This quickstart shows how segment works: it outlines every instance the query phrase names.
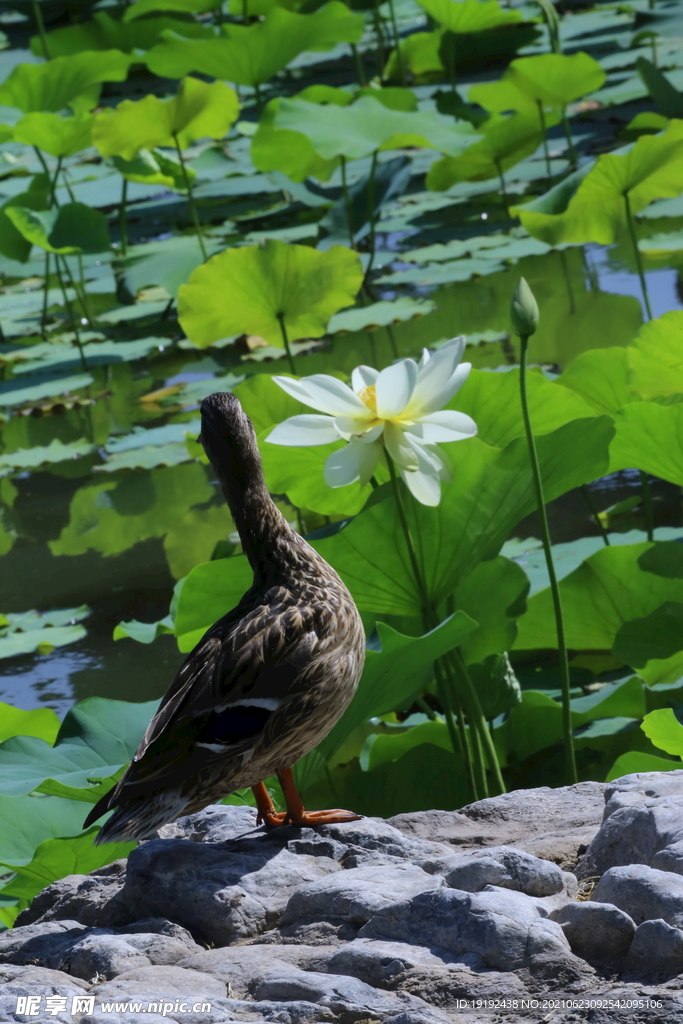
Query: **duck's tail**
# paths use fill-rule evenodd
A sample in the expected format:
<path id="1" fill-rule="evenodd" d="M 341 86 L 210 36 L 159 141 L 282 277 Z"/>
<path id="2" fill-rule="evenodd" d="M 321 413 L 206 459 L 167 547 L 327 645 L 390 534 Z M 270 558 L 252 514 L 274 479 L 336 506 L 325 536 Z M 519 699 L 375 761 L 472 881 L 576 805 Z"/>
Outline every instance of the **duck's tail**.
<path id="1" fill-rule="evenodd" d="M 178 790 L 169 789 L 122 803 L 104 823 L 94 840 L 96 845 L 113 842 L 137 841 L 148 838 L 152 835 L 163 825 L 181 816 L 187 803 L 187 798 L 181 795 Z M 116 787 L 99 800 L 92 809 L 85 820 L 83 828 L 87 828 L 103 814 L 116 806 Z"/>

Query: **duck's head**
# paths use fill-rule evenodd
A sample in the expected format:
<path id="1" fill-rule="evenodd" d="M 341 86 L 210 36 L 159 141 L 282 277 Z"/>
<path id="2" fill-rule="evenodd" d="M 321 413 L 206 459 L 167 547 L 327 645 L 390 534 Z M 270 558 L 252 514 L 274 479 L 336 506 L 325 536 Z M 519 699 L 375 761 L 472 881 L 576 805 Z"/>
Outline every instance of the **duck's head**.
<path id="1" fill-rule="evenodd" d="M 201 404 L 201 432 L 198 438 L 223 485 L 243 492 L 249 485 L 262 481 L 261 462 L 254 428 L 236 396 L 228 392 L 217 392 L 204 399 Z"/>

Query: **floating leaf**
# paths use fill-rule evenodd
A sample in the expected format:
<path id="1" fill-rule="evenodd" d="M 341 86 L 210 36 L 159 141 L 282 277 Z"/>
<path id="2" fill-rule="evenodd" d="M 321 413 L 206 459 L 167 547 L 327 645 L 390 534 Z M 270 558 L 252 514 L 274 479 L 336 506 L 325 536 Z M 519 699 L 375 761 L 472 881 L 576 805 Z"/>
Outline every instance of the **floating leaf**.
<path id="1" fill-rule="evenodd" d="M 235 92 L 223 82 L 206 83 L 194 78 L 184 78 L 179 85 L 177 95 L 170 100 L 161 100 L 151 94 L 138 101 L 123 100 L 113 111 L 106 110 L 97 115 L 93 128 L 93 143 L 104 157 L 117 155 L 131 161 L 143 148 L 175 145 L 176 138 L 182 149 L 199 139 L 207 137 L 215 139 L 223 138 L 239 113 L 239 102 Z"/>
<path id="2" fill-rule="evenodd" d="M 392 301 L 380 301 L 364 306 L 359 306 L 336 313 L 330 320 L 326 333 L 331 334 L 371 330 L 411 320 L 428 314 L 436 309 L 436 303 L 427 299 L 415 299 L 403 296 Z"/>
<path id="3" fill-rule="evenodd" d="M 187 284 L 178 289 L 179 320 L 188 337 L 197 347 L 205 347 L 224 337 L 246 333 L 258 335 L 278 347 L 283 348 L 280 315 L 290 341 L 323 336 L 331 316 L 341 308 L 352 304 L 362 281 L 362 271 L 358 254 L 338 245 L 323 253 L 307 247 L 269 240 L 262 246 L 227 249 L 193 271 Z"/>
<path id="4" fill-rule="evenodd" d="M 55 741 L 60 725 L 60 721 L 55 712 L 48 708 L 43 708 L 32 710 L 23 710 L 4 703 L 0 702 L 0 743 L 13 736 L 31 736 L 41 738 L 51 745 Z"/>
<path id="5" fill-rule="evenodd" d="M 4 212 L 25 239 L 48 252 L 66 255 L 103 252 L 111 248 L 106 217 L 99 211 L 77 202 L 73 202 L 44 211 L 15 206 L 7 206 Z"/>
<path id="6" fill-rule="evenodd" d="M 83 52 L 64 57 L 57 57 L 42 64 L 18 64 L 0 87 L 0 104 L 18 108 L 26 113 L 42 111 L 60 111 L 82 94 L 103 82 L 125 81 L 131 59 L 120 51 L 114 49 L 102 52 Z"/>
<path id="7" fill-rule="evenodd" d="M 45 399 L 68 395 L 93 383 L 93 378 L 88 372 L 75 375 L 67 376 L 56 374 L 45 374 L 35 375 L 28 380 L 19 378 L 8 381 L 0 382 L 0 407 L 11 407 L 35 404 Z"/>
<path id="8" fill-rule="evenodd" d="M 145 623 L 134 620 L 127 622 L 121 622 L 114 628 L 113 639 L 118 640 L 125 638 L 130 638 L 144 644 L 150 644 L 160 636 L 174 633 L 173 619 L 169 616 L 154 623 Z"/>
<path id="9" fill-rule="evenodd" d="M 222 26 L 220 37 L 204 40 L 186 39 L 171 31 L 163 32 L 161 41 L 145 54 L 145 63 L 154 74 L 169 78 L 180 78 L 192 71 L 244 85 L 253 86 L 265 83 L 303 51 L 311 49 L 325 50 L 341 42 L 358 42 L 363 34 L 364 16 L 352 13 L 340 0 L 331 0 L 311 14 L 298 14 L 276 6 L 268 13 L 263 21 L 247 26 L 232 24 Z"/>

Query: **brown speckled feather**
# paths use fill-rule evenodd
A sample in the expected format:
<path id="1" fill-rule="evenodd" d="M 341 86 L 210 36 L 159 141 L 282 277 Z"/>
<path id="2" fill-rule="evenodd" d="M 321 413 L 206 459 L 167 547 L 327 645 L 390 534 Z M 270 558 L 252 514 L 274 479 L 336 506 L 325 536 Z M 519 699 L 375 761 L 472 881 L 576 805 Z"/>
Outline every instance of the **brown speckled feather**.
<path id="1" fill-rule="evenodd" d="M 362 623 L 349 592 L 332 568 L 290 527 L 268 495 L 252 426 L 233 394 L 215 394 L 202 404 L 202 441 L 221 482 L 254 573 L 254 583 L 238 606 L 215 623 L 187 658 L 169 688 L 126 773 L 115 788 L 93 808 L 86 825 L 113 807 L 117 808 L 98 835 L 98 842 L 142 838 L 182 814 L 192 813 L 236 789 L 251 786 L 294 763 L 324 738 L 350 703 L 362 672 L 365 648 Z"/>

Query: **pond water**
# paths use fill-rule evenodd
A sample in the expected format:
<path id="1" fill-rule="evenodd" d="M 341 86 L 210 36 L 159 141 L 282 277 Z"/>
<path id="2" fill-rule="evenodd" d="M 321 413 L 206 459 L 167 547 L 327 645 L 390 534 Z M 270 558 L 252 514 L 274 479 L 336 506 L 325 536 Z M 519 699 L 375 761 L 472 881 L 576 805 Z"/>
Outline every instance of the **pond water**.
<path id="1" fill-rule="evenodd" d="M 0 612 L 89 606 L 86 637 L 66 647 L 0 661 L 0 700 L 26 708 L 49 706 L 62 714 L 74 701 L 95 695 L 142 702 L 162 695 L 182 659 L 172 638 L 162 637 L 149 646 L 111 635 L 119 621 L 153 621 L 166 616 L 175 583 L 230 536 L 233 526 L 210 470 L 195 460 L 109 473 L 94 453 L 0 479 Z M 553 374 L 584 350 L 629 343 L 644 320 L 641 289 L 629 245 L 574 247 L 541 255 L 516 256 L 502 268 L 462 272 L 462 263 L 397 258 L 419 248 L 499 232 L 516 241 L 525 237 L 503 211 L 496 182 L 464 184 L 439 195 L 425 192 L 423 175 L 437 154 L 422 151 L 413 158 L 413 175 L 405 192 L 384 206 L 378 228 L 373 299 L 388 300 L 407 295 L 434 303 L 427 315 L 377 330 L 338 334 L 298 354 L 301 374 L 350 369 L 363 362 L 385 367 L 396 355 L 418 355 L 421 348 L 462 333 L 468 337 L 468 355 L 475 367 L 503 372 L 518 363 L 517 343 L 508 334 L 509 297 L 520 274 L 530 283 L 543 313 L 530 358 Z M 152 282 L 128 267 L 125 285 L 113 276 L 110 255 L 84 259 L 90 304 L 96 329 L 119 343 L 152 338 L 145 357 L 92 368 L 92 404 L 26 403 L 2 424 L 0 453 L 82 439 L 101 447 L 111 439 L 177 424 L 173 444 L 183 439 L 182 424 L 196 420 L 200 398 L 249 374 L 274 371 L 273 352 L 230 345 L 201 352 L 185 341 L 168 303 L 174 267 L 187 263 L 189 211 L 182 196 L 145 185 L 130 185 L 129 243 L 156 247 L 164 268 Z M 316 217 L 317 193 L 254 172 L 248 160 L 249 131 L 232 132 L 226 147 L 201 146 L 191 154 L 209 246 L 256 241 L 265 237 L 307 240 Z M 582 160 L 611 147 L 621 126 L 652 104 L 616 61 L 604 92 L 620 105 L 582 118 L 574 134 Z M 622 64 L 633 65 L 638 51 L 624 58 L 634 28 L 629 6 L 605 13 L 599 25 L 586 12 L 564 22 L 568 48 L 582 46 L 599 56 L 619 54 Z M 69 180 L 57 189 L 58 200 L 68 201 L 69 193 L 107 213 L 112 237 L 118 242 L 117 211 L 121 179 L 88 153 L 69 164 Z M 44 272 L 44 258 L 35 256 L 22 266 L 4 259 L 0 319 L 9 345 L 40 339 L 23 335 L 19 307 L 25 292 L 30 307 Z M 326 54 L 309 54 L 297 59 L 271 92 L 295 92 L 315 82 L 338 85 L 351 81 L 355 67 L 347 46 Z M 648 261 L 647 280 L 654 317 L 683 307 L 680 263 L 676 255 Z M 572 492 L 550 506 L 550 525 L 555 544 L 598 533 L 582 494 Z M 508 188 L 513 200 L 545 190 L 543 153 L 539 151 L 509 173 Z M 637 493 L 639 475 L 625 471 L 593 484 L 592 501 L 601 510 Z M 683 212 L 665 201 L 646 210 L 638 229 L 641 240 L 683 229 Z M 679 488 L 652 480 L 656 525 L 682 526 Z M 0 80 L 22 59 L 31 62 L 26 25 L 12 16 L 5 26 L 14 47 L 0 56 Z M 104 104 L 167 87 L 139 68 L 127 83 L 105 86 Z M 0 147 L 0 158 L 33 175 L 41 169 L 32 153 L 12 143 Z M 566 145 L 558 127 L 549 133 L 553 174 L 566 170 Z M 398 5 L 402 28 L 424 27 L 424 15 L 414 3 Z M 0 183 L 0 199 L 25 189 L 22 179 L 6 175 Z M 436 86 L 418 86 L 419 109 L 434 110 Z M 517 525 L 513 535 L 522 538 L 539 535 L 534 516 Z M 242 91 L 244 121 L 257 119 L 249 89 Z M 368 171 L 369 161 L 358 160 L 351 168 L 350 184 Z M 463 88 L 475 82 L 498 77 L 498 71 L 474 72 Z M 618 528 L 643 528 L 637 512 Z M 337 171 L 328 184 L 334 199 L 341 193 Z M 545 36 L 524 53 L 545 52 Z M 369 68 L 371 46 L 359 47 Z M 322 524 L 314 515 L 305 525 L 311 529 Z M 0 380 L 5 379 L 6 363 L 0 361 Z"/>

